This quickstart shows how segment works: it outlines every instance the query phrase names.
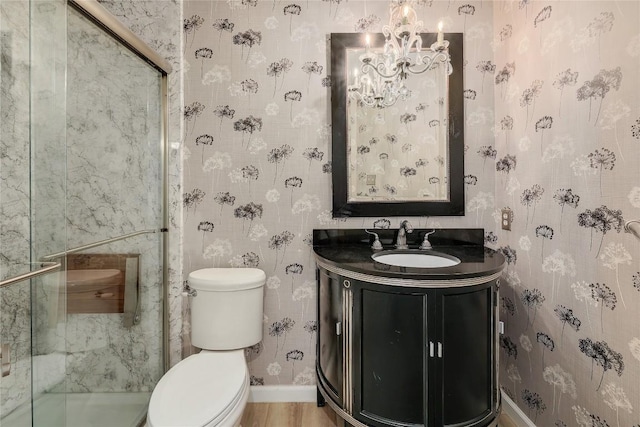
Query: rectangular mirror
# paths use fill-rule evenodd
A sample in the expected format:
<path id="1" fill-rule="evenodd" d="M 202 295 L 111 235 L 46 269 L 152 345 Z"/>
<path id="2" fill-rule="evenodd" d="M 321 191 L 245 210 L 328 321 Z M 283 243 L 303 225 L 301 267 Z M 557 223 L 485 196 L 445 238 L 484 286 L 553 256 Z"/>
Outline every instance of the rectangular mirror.
<path id="1" fill-rule="evenodd" d="M 333 33 L 331 39 L 333 217 L 366 216 L 421 216 L 464 215 L 464 153 L 462 33 L 446 34 L 453 73 L 449 75 L 446 65 L 441 63 L 420 74 L 409 74 L 404 83 L 408 96 L 386 107 L 370 106 L 356 92 L 356 79 L 360 82 L 360 93 L 367 93 L 368 79 L 362 84 L 362 58 L 365 53 L 382 51 L 385 37 L 381 34 L 370 34 L 369 45 L 365 44 L 365 35 L 358 33 Z M 437 33 L 423 33 L 421 46 L 430 46 L 436 42 Z"/>

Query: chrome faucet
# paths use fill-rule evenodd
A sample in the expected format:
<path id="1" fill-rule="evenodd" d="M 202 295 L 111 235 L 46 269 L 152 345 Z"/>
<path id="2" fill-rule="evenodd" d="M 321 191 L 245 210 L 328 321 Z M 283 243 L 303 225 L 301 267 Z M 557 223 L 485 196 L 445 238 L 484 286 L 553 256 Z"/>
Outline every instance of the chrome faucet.
<path id="1" fill-rule="evenodd" d="M 400 225 L 398 233 L 397 240 L 395 246 L 398 249 L 408 249 L 408 246 L 406 242 L 406 233 L 412 233 L 413 231 L 412 225 L 406 220 L 403 220 Z"/>

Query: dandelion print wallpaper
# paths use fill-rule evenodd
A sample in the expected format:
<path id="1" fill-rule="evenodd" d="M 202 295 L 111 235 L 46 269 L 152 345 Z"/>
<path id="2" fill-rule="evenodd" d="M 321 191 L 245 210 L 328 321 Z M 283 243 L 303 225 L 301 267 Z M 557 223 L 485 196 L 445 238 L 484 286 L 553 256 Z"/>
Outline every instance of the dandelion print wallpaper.
<path id="1" fill-rule="evenodd" d="M 315 265 L 311 245 L 312 228 L 333 228 L 398 227 L 401 218 L 368 218 L 334 220 L 331 213 L 330 92 L 329 33 L 379 32 L 388 19 L 388 1 L 316 1 L 287 2 L 270 0 L 266 1 L 187 1 L 184 5 L 185 122 L 184 133 L 184 278 L 193 270 L 206 267 L 251 266 L 266 271 L 264 340 L 248 351 L 253 385 L 315 384 L 316 296 Z M 409 218 L 414 227 L 475 227 L 494 228 L 493 136 L 492 37 L 492 3 L 442 2 L 422 1 L 416 8 L 428 32 L 436 32 L 439 20 L 445 22 L 444 32 L 465 33 L 468 46 L 465 68 L 452 71 L 463 74 L 467 86 L 466 99 L 466 183 L 468 211 L 467 217 Z M 417 102 L 394 107 L 396 116 L 408 115 L 433 118 L 438 115 L 438 103 L 425 101 L 424 110 L 416 111 Z M 418 163 L 422 155 L 406 153 Z"/>
<path id="2" fill-rule="evenodd" d="M 501 387 L 537 426 L 640 426 L 640 242 L 623 229 L 624 221 L 640 218 L 640 29 L 640 5 L 634 1 L 497 1 L 419 0 L 415 8 L 430 32 L 443 20 L 446 32 L 464 33 L 464 56 L 464 77 L 465 121 L 465 217 L 408 217 L 415 227 L 484 227 L 486 244 L 502 252 L 508 262 L 502 282 L 500 308 L 506 331 L 500 338 Z M 253 385 L 314 384 L 316 293 L 311 234 L 313 228 L 397 227 L 403 218 L 333 219 L 331 214 L 330 89 L 328 34 L 342 32 L 378 32 L 388 19 L 387 1 L 237 1 L 185 1 L 183 11 L 184 112 L 183 153 L 183 279 L 193 270 L 206 267 L 248 266 L 262 268 L 267 274 L 263 341 L 247 351 Z M 511 232 L 500 229 L 500 209 L 510 208 L 513 221 Z M 188 345 L 187 323 L 182 336 Z"/>
<path id="3" fill-rule="evenodd" d="M 508 260 L 501 291 L 501 317 L 507 328 L 500 340 L 501 381 L 503 389 L 538 426 L 640 426 L 640 242 L 623 229 L 624 221 L 640 218 L 640 82 L 640 2 L 591 1 L 579 2 L 514 1 L 494 3 L 495 95 L 496 205 L 513 210 L 512 231 L 496 230 L 497 246 Z"/>

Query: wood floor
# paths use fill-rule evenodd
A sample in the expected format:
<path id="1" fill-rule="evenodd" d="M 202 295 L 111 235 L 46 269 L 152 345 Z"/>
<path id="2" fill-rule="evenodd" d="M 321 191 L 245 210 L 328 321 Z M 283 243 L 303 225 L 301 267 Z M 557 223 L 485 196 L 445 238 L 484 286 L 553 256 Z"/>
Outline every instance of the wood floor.
<path id="1" fill-rule="evenodd" d="M 319 409 L 315 403 L 248 403 L 241 422 L 242 427 L 334 427 L 341 426 L 338 422 L 337 416 L 328 405 Z M 518 427 L 510 419 L 503 414 L 500 418 L 500 427 Z"/>
<path id="2" fill-rule="evenodd" d="M 248 403 L 241 422 L 241 427 L 334 427 L 338 425 L 336 422 L 336 415 L 327 404 L 319 409 L 315 403 Z"/>

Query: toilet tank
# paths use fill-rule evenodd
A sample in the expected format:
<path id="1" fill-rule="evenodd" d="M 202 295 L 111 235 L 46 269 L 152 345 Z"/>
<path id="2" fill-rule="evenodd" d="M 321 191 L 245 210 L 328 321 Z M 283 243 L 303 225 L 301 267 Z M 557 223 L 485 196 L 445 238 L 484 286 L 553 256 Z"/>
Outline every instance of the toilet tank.
<path id="1" fill-rule="evenodd" d="M 263 323 L 263 292 L 266 276 L 262 270 L 253 268 L 207 268 L 194 271 L 189 274 L 188 281 L 189 287 L 196 291 L 191 299 L 191 340 L 193 345 L 199 348 L 209 350 L 227 350 L 244 348 L 254 345 L 262 340 Z"/>

